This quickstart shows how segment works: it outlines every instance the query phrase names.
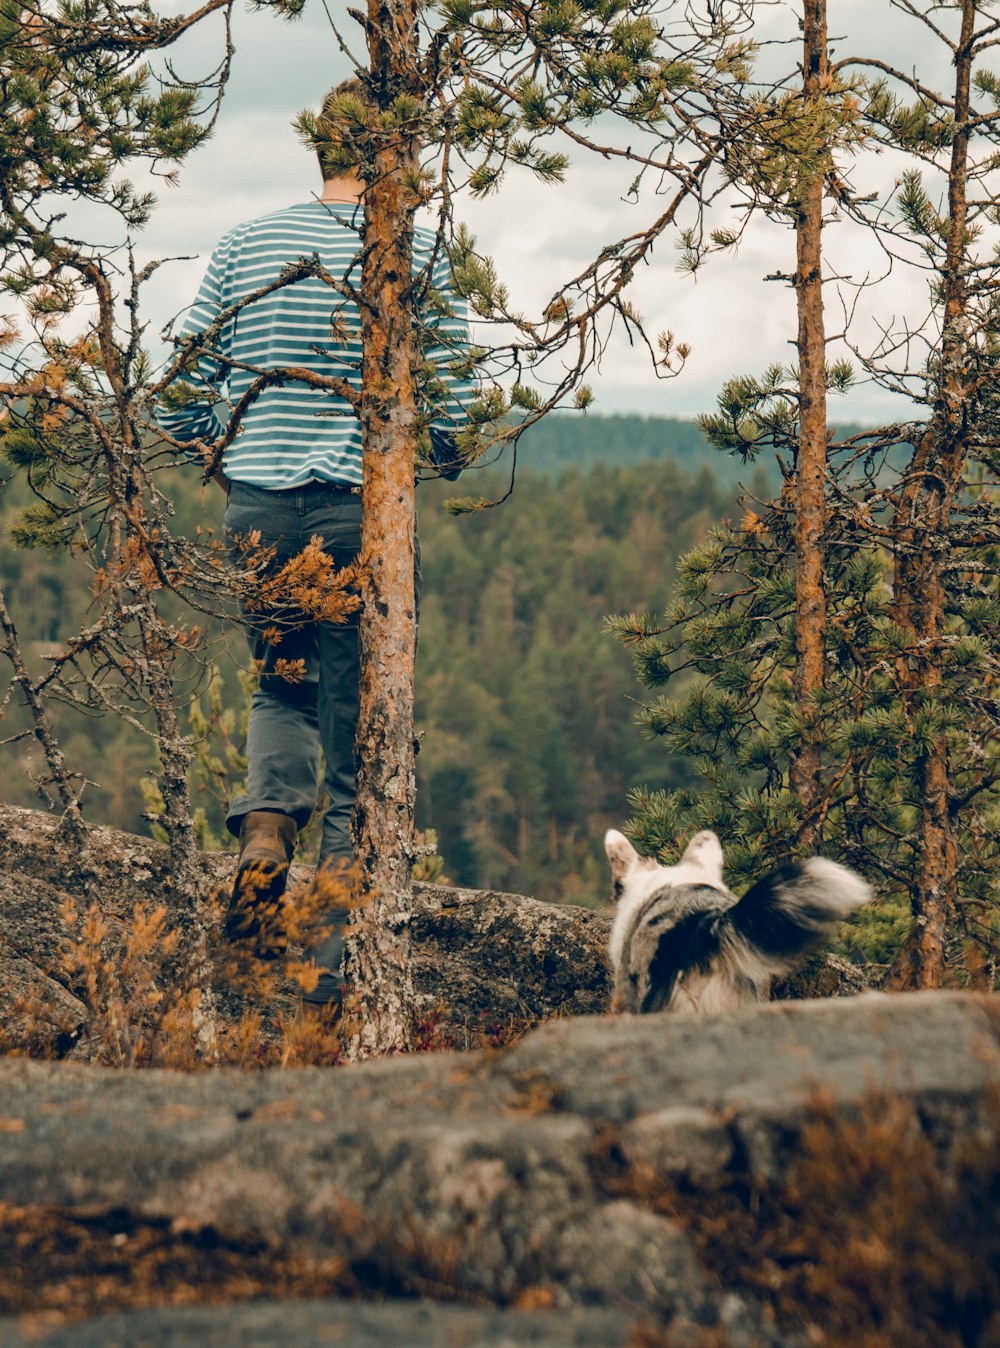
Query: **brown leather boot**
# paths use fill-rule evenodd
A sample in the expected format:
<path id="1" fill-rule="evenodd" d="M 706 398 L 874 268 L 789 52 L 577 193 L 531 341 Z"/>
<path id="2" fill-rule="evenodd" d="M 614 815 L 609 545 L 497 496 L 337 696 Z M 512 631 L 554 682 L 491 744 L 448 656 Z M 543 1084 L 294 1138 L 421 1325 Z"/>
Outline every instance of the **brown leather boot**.
<path id="1" fill-rule="evenodd" d="M 240 832 L 240 854 L 224 929 L 228 940 L 252 942 L 255 955 L 263 959 L 277 958 L 285 952 L 286 941 L 281 918 L 282 902 L 295 843 L 297 830 L 294 820 L 282 812 L 261 810 L 248 813 L 243 820 Z"/>

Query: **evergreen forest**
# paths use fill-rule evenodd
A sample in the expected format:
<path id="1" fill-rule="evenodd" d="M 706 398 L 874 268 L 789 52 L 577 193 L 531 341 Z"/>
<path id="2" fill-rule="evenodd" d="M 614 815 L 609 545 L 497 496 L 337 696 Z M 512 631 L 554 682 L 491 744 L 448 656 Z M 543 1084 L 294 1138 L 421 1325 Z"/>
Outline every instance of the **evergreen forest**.
<path id="1" fill-rule="evenodd" d="M 625 822 L 627 792 L 639 783 L 661 791 L 693 782 L 691 763 L 647 738 L 635 724 L 640 692 L 628 653 L 603 630 L 607 614 L 625 611 L 661 612 L 670 601 L 676 560 L 736 509 L 736 466 L 708 449 L 695 424 L 663 418 L 577 416 L 550 417 L 526 436 L 514 495 L 495 509 L 454 517 L 442 508 L 456 486 L 432 481 L 419 488 L 423 583 L 417 675 L 418 824 L 435 831 L 449 881 L 589 904 L 604 900 L 607 887 L 601 840 L 605 829 Z M 221 807 L 227 791 L 239 782 L 246 686 L 242 640 L 211 627 L 186 680 L 191 733 L 201 736 L 193 783 L 206 843 L 226 846 Z M 152 741 L 126 720 L 57 709 L 55 719 L 67 757 L 92 781 L 83 799 L 86 819 L 144 833 L 156 811 Z M 20 635 L 36 668 L 86 623 L 91 573 L 63 553 L 17 547 L 17 520 L 29 500 L 22 480 L 11 480 L 2 499 L 6 583 L 20 619 Z M 223 501 L 217 488 L 201 489 L 195 471 L 182 469 L 165 478 L 184 532 L 220 530 Z M 5 747 L 5 799 L 36 807 L 42 798 L 30 780 L 44 773 L 42 756 L 30 739 Z M 465 475 L 486 496 L 502 495 L 508 480 L 503 466 Z M 212 684 L 200 660 L 217 665 L 220 677 Z M 760 473 L 742 469 L 748 485 L 760 489 Z M 580 466 L 568 466 L 574 449 Z"/>

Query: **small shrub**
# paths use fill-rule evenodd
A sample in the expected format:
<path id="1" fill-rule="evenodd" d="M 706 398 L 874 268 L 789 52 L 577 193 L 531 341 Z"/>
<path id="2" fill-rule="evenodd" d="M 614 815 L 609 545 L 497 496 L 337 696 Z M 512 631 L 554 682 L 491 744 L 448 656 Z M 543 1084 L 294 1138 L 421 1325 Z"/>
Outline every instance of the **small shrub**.
<path id="1" fill-rule="evenodd" d="M 193 934 L 172 923 L 166 907 L 136 904 L 126 925 L 108 920 L 94 903 L 83 913 L 70 901 L 61 911 L 66 936 L 50 976 L 74 995 L 87 1011 L 81 1025 L 68 1026 L 66 1012 L 47 1002 L 41 992 L 17 1001 L 0 1035 L 0 1053 L 53 1059 L 69 1054 L 98 1064 L 123 1068 L 159 1067 L 190 1071 L 223 1064 L 253 1069 L 275 1066 L 330 1065 L 340 1061 L 343 1047 L 338 1007 L 314 1007 L 289 996 L 289 991 L 313 989 L 318 975 L 314 963 L 295 954 L 295 947 L 322 934 L 320 916 L 333 907 L 350 905 L 353 879 L 348 871 L 324 870 L 311 882 L 290 890 L 282 918 L 291 949 L 279 960 L 261 959 L 245 943 L 229 944 L 220 935 L 227 893 L 221 889 L 209 895 L 200 909 L 201 932 Z M 275 1004 L 289 1008 L 270 1013 Z"/>
<path id="2" fill-rule="evenodd" d="M 626 1166 L 613 1133 L 604 1134 L 595 1153 L 595 1171 L 608 1192 L 627 1197 L 683 1225 L 693 1239 L 704 1263 L 723 1285 L 743 1290 L 770 1307 L 785 1330 L 806 1332 L 810 1343 L 849 1348 L 972 1348 L 997 1348 L 1000 1336 L 1000 1101 L 993 1100 L 982 1128 L 968 1127 L 948 1147 L 930 1134 L 911 1102 L 885 1094 L 871 1094 L 851 1115 L 835 1108 L 831 1098 L 817 1093 L 782 1181 L 755 1185 L 741 1172 L 724 1177 L 711 1193 L 646 1168 Z"/>

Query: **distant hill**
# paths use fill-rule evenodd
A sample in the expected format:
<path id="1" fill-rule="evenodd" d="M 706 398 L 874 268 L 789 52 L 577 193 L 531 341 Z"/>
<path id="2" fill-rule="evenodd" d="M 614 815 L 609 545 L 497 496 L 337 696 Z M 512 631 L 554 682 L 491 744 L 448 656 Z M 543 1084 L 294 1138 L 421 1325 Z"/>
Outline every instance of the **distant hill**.
<path id="1" fill-rule="evenodd" d="M 682 460 L 689 468 L 704 462 L 716 470 L 716 461 L 726 457 L 713 450 L 693 421 L 674 418 L 619 414 L 567 413 L 548 416 L 527 431 L 521 439 L 519 454 L 523 466 L 549 473 L 575 466 L 586 470 L 597 465 L 628 467 L 638 463 L 668 459 Z"/>
<path id="2" fill-rule="evenodd" d="M 759 473 L 769 485 L 777 485 L 777 466 L 766 455 L 756 464 L 744 464 L 740 459 L 714 449 L 693 421 L 676 418 L 625 414 L 557 413 L 546 417 L 523 434 L 518 450 L 518 469 L 553 477 L 571 467 L 586 471 L 599 465 L 625 468 L 656 461 L 673 460 L 680 464 L 693 475 L 707 467 L 719 485 L 728 488 L 740 483 L 751 485 Z M 863 427 L 846 424 L 837 428 L 840 435 L 856 434 Z M 500 463 L 510 459 L 507 451 Z"/>

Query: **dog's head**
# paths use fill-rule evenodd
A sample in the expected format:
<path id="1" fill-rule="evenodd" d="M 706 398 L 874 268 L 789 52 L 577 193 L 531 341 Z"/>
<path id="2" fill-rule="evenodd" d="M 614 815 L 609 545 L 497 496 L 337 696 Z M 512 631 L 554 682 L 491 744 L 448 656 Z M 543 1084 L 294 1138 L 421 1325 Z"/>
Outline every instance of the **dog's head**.
<path id="1" fill-rule="evenodd" d="M 628 891 L 635 888 L 637 881 L 644 888 L 652 881 L 657 888 L 670 885 L 709 885 L 722 889 L 723 852 L 718 838 L 714 832 L 707 830 L 698 833 L 692 838 L 678 863 L 671 867 L 660 865 L 655 859 L 641 856 L 624 836 L 616 830 L 609 830 L 605 837 L 605 848 L 611 870 L 615 902 L 619 901 Z"/>

